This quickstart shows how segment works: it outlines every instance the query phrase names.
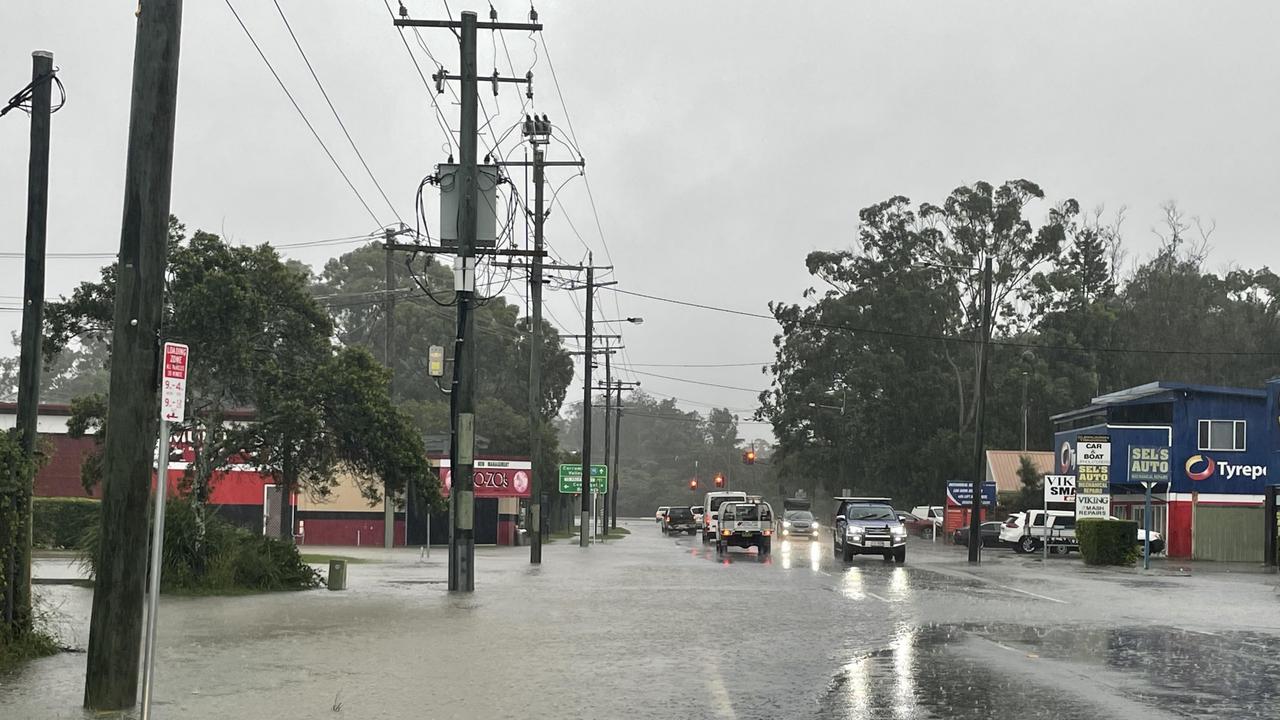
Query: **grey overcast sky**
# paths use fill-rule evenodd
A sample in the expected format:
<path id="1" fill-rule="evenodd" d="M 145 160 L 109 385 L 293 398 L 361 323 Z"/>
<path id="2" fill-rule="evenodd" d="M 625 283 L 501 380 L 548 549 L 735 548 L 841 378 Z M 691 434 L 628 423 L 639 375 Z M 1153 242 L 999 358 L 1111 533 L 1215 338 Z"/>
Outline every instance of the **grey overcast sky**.
<path id="1" fill-rule="evenodd" d="M 764 313 L 768 300 L 797 301 L 810 282 L 802 262 L 809 251 L 850 246 L 859 208 L 896 194 L 938 202 L 957 184 L 1024 177 L 1040 183 L 1052 202 L 1074 196 L 1085 207 L 1129 208 L 1125 239 L 1132 258 L 1150 254 L 1161 202 L 1175 200 L 1191 214 L 1216 220 L 1212 265 L 1271 263 L 1280 219 L 1280 117 L 1279 2 L 786 2 L 618 0 L 541 2 L 537 8 L 599 211 L 603 242 L 581 179 L 566 183 L 548 226 L 548 241 L 561 258 L 578 261 L 590 246 L 599 264 L 612 259 L 621 289 Z M 363 234 L 377 228 L 296 114 L 222 0 L 187 0 L 184 16 L 172 210 L 186 223 L 246 243 L 293 243 Z M 29 80 L 31 49 L 52 50 L 70 99 L 53 123 L 49 251 L 114 253 L 118 245 L 135 18 L 133 0 L 3 0 L 0 4 L 0 91 L 6 98 Z M 445 136 L 382 0 L 279 0 L 311 61 L 378 180 L 408 223 L 418 182 L 444 157 Z M 639 364 L 755 363 L 771 360 L 773 323 L 601 292 L 603 315 L 643 315 L 645 325 L 625 327 L 627 358 L 640 371 L 735 387 L 762 389 L 768 381 L 757 368 L 658 368 Z M 395 220 L 346 145 L 270 0 L 231 1 L 381 223 Z M 20 253 L 23 247 L 28 121 L 13 112 L 0 121 L 0 253 Z M 535 72 L 535 109 L 568 131 L 544 51 L 520 32 L 496 44 L 497 69 Z M 681 398 L 688 410 L 719 404 L 750 413 L 754 393 L 644 376 L 644 389 Z M 55 296 L 94 274 L 102 259 L 54 259 L 49 263 L 48 290 Z M 482 90 L 494 127 L 504 131 L 516 118 L 518 95 L 506 87 L 497 103 Z M 421 33 L 432 54 L 456 72 L 458 47 L 447 30 Z M 6 309 L 20 305 L 21 261 L 1 257 Z M 548 308 L 571 332 L 580 332 L 578 310 L 564 292 L 554 292 Z M 353 244 L 286 250 L 314 268 Z M 494 38 L 480 32 L 479 69 L 487 74 L 495 64 Z M 414 18 L 444 17 L 442 1 L 408 1 Z M 529 4 L 494 0 L 502 20 L 521 21 Z M 19 312 L 0 311 L 2 330 L 19 328 Z M 453 0 L 451 9 L 487 11 L 487 4 Z M 749 425 L 743 435 L 764 438 L 767 428 Z M 409 36 L 427 74 L 433 66 Z M 456 106 L 443 107 L 456 129 Z"/>

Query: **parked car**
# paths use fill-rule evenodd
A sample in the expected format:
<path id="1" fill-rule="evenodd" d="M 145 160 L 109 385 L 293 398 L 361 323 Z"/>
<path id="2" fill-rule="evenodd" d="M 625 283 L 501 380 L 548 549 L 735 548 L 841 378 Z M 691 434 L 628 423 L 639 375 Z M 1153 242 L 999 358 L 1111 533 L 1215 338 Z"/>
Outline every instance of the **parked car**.
<path id="1" fill-rule="evenodd" d="M 999 521 L 988 521 L 982 523 L 980 527 L 981 544 L 985 547 L 997 547 L 1005 544 L 999 537 L 1004 524 Z M 955 530 L 952 537 L 954 544 L 964 546 L 969 546 L 970 529 L 966 526 Z"/>
<path id="2" fill-rule="evenodd" d="M 855 554 L 880 554 L 887 561 L 891 559 L 901 564 L 905 560 L 907 530 L 892 507 L 888 498 L 846 497 L 837 497 L 838 508 L 832 527 L 834 552 L 848 563 Z"/>
<path id="3" fill-rule="evenodd" d="M 716 542 L 717 553 L 725 553 L 729 547 L 756 547 L 758 555 L 769 555 L 771 548 L 773 521 L 772 507 L 766 502 L 759 500 L 730 500 L 720 504 Z"/>
<path id="4" fill-rule="evenodd" d="M 683 506 L 668 507 L 664 515 L 662 530 L 663 534 L 684 533 L 691 535 L 698 530 L 697 521 L 691 509 Z"/>
<path id="5" fill-rule="evenodd" d="M 776 534 L 783 539 L 810 540 L 817 538 L 819 533 L 819 523 L 810 510 L 787 510 L 778 521 Z"/>
<path id="6" fill-rule="evenodd" d="M 1030 510 L 1025 512 L 1010 515 L 1003 524 L 1000 530 L 1000 538 L 1003 543 L 1012 546 L 1017 553 L 1030 553 L 1041 549 L 1046 535 L 1050 538 L 1050 549 L 1054 551 L 1055 547 L 1067 552 L 1078 548 L 1078 542 L 1075 530 L 1077 519 L 1073 511 L 1048 511 L 1048 529 L 1046 533 L 1044 510 Z M 1153 554 L 1158 554 L 1164 551 L 1165 543 L 1160 533 L 1151 530 L 1151 549 Z M 1136 533 L 1135 541 L 1141 545 L 1147 536 L 1146 531 L 1139 527 Z M 1113 521 L 1119 518 L 1110 517 Z"/>
<path id="7" fill-rule="evenodd" d="M 655 522 L 661 526 L 663 522 L 663 518 L 667 510 L 670 510 L 669 506 L 660 506 L 657 510 L 655 514 Z"/>
<path id="8" fill-rule="evenodd" d="M 917 534 L 922 537 L 933 537 L 935 532 L 941 532 L 945 515 L 945 510 L 943 506 L 915 506 L 911 512 L 916 521 L 908 524 L 908 531 Z"/>

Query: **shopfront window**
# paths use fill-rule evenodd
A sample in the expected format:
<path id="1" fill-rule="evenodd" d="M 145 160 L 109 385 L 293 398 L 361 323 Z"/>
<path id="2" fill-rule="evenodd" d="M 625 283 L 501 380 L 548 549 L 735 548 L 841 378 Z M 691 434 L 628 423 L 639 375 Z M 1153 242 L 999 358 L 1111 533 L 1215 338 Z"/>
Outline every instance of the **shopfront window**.
<path id="1" fill-rule="evenodd" d="M 1244 451 L 1246 447 L 1245 431 L 1246 423 L 1242 420 L 1199 420 L 1198 446 L 1201 451 Z"/>

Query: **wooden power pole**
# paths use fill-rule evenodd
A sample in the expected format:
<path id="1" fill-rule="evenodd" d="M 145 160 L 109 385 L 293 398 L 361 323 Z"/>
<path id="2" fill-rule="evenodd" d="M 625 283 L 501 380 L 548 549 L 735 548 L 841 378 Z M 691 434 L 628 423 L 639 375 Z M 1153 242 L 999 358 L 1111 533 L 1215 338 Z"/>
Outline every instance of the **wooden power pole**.
<path id="1" fill-rule="evenodd" d="M 121 237 L 117 262 L 107 426 L 104 454 L 100 535 L 87 655 L 84 706 L 92 710 L 119 710 L 137 703 L 148 527 L 147 503 L 152 481 L 156 434 L 158 429 L 159 335 L 164 297 L 181 21 L 182 0 L 146 0 L 138 10 Z"/>
<path id="2" fill-rule="evenodd" d="M 51 118 L 51 89 L 54 73 L 52 52 L 37 51 L 32 54 L 31 115 L 28 194 L 25 257 L 24 302 L 22 327 L 16 428 L 21 452 L 29 462 L 33 461 L 36 449 L 43 331 L 43 308 L 47 227 L 50 136 Z M 0 584 L 0 592 L 4 593 L 4 624 L 11 638 L 31 630 L 31 554 L 33 475 L 27 474 L 16 478 L 16 490 L 8 500 L 15 528 L 4 527 L 6 542 L 11 542 L 7 553 L 6 582 Z"/>

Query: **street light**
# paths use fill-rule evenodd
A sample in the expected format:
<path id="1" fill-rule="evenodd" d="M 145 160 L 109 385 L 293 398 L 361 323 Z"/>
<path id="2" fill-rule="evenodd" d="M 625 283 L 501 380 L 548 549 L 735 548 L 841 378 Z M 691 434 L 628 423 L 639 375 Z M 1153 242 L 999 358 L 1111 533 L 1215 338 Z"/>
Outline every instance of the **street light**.
<path id="1" fill-rule="evenodd" d="M 624 322 L 639 325 L 644 323 L 644 317 L 626 317 L 628 318 L 617 319 L 595 320 L 592 322 L 599 323 L 619 323 Z"/>

